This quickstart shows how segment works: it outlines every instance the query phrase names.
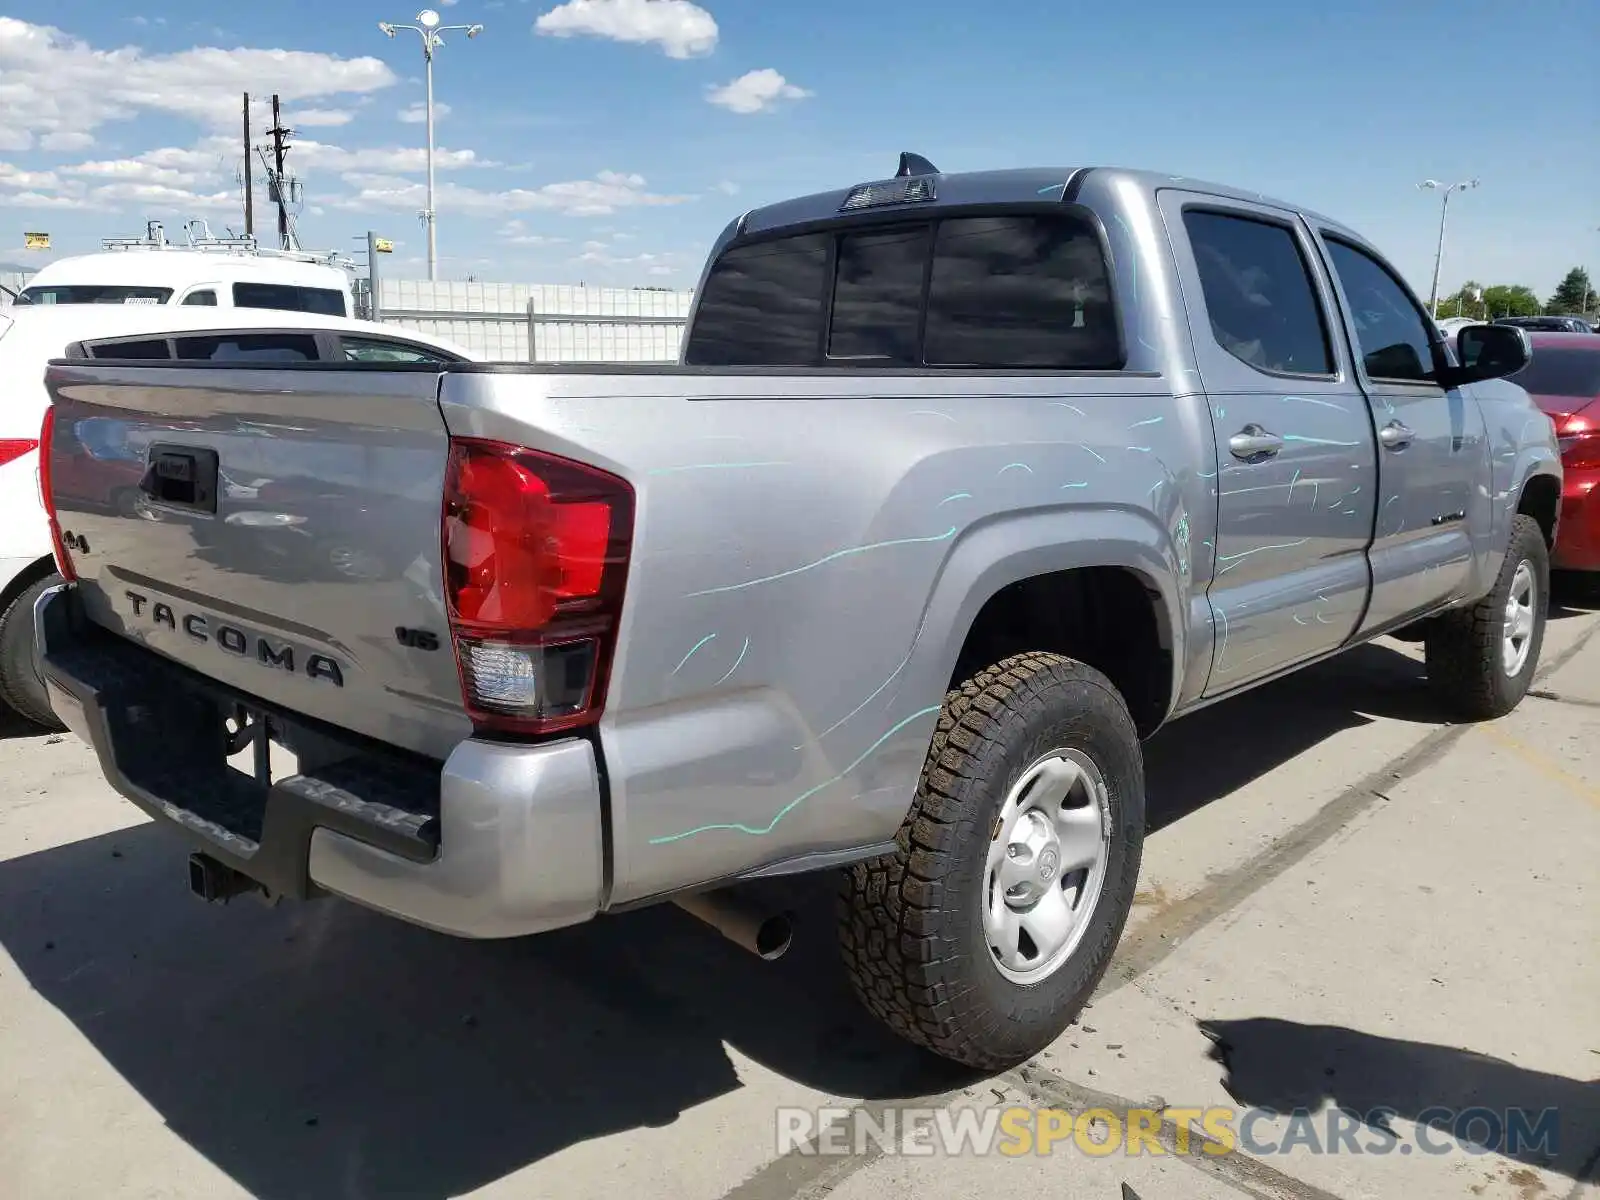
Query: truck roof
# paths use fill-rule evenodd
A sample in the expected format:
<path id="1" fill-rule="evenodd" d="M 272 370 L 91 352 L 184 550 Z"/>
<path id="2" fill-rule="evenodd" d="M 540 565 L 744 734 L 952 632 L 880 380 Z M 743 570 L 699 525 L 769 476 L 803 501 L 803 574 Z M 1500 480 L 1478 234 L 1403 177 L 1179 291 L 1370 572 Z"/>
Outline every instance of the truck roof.
<path id="1" fill-rule="evenodd" d="M 1117 167 L 1054 167 L 993 170 L 935 175 L 938 195 L 931 205 L 941 207 L 978 204 L 1034 203 L 1059 199 L 1093 181 L 1098 188 L 1132 187 L 1150 195 L 1163 188 L 1177 187 L 1222 198 L 1266 205 L 1302 213 L 1324 226 L 1358 240 L 1366 240 L 1339 222 L 1299 205 L 1245 190 L 1170 173 Z M 775 203 L 752 211 L 742 217 L 741 232 L 747 235 L 837 218 L 848 195 L 864 183 Z"/>
<path id="2" fill-rule="evenodd" d="M 66 257 L 47 264 L 28 280 L 28 286 L 132 284 L 179 289 L 198 283 L 214 281 L 250 281 L 349 290 L 349 276 L 339 267 L 245 253 L 229 253 L 181 248 L 116 250 Z"/>

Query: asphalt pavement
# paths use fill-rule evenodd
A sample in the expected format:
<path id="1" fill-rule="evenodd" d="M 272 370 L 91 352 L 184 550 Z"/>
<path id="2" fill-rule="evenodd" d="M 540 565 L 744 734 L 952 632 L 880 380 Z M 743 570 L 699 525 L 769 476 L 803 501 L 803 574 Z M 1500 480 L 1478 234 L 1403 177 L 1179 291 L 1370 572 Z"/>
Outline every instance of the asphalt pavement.
<path id="1" fill-rule="evenodd" d="M 1384 641 L 1174 724 L 1148 746 L 1151 832 L 1135 911 L 1110 973 L 1078 1025 L 1033 1064 L 995 1077 L 973 1075 L 902 1045 L 856 1009 L 836 960 L 827 880 L 786 884 L 799 916 L 794 950 L 768 965 L 723 942 L 677 909 L 651 909 L 520 942 L 465 944 L 337 903 L 205 906 L 186 893 L 183 849 L 104 785 L 91 753 L 74 739 L 0 724 L 0 1192 L 9 1197 L 526 1197 L 742 1200 L 998 1199 L 1023 1194 L 1075 1200 L 1159 1200 L 1470 1197 L 1554 1200 L 1600 1195 L 1600 610 L 1571 598 L 1553 611 L 1535 692 L 1507 719 L 1475 727 L 1441 724 L 1413 647 Z"/>

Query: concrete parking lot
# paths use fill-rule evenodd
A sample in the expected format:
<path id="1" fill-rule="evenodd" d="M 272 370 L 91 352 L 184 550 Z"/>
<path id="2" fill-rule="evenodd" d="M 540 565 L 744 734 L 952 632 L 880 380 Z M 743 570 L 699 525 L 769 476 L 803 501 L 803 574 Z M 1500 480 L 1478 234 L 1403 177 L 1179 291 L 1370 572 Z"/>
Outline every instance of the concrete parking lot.
<path id="1" fill-rule="evenodd" d="M 1149 746 L 1151 833 L 1136 911 L 1110 974 L 1079 1024 L 1035 1064 L 991 1079 L 971 1076 L 901 1045 L 857 1011 L 836 964 L 828 896 L 820 879 L 790 887 L 800 914 L 795 950 L 773 965 L 743 954 L 673 908 L 646 911 L 519 943 L 467 944 L 409 928 L 340 903 L 209 908 L 186 894 L 181 847 L 108 790 L 82 744 L 6 726 L 0 745 L 0 1192 L 9 1197 L 694 1197 L 765 1200 L 1044 1196 L 1104 1200 L 1370 1197 L 1570 1200 L 1600 1192 L 1600 610 L 1571 599 L 1553 611 L 1537 690 L 1510 718 L 1482 727 L 1440 725 L 1412 646 L 1378 644 L 1172 726 Z M 825 1109 L 840 1129 L 921 1108 L 975 1114 L 1016 1108 L 1164 1112 L 1138 1153 L 1096 1153 L 1068 1135 L 1048 1154 L 907 1154 L 873 1139 L 846 1155 L 781 1146 L 779 1126 Z M 1460 1113 L 1529 1116 L 1555 1109 L 1554 1136 L 1489 1152 L 1449 1136 Z M 1211 1106 L 1228 1106 L 1248 1146 L 1190 1136 Z M 1377 1108 L 1391 1111 L 1389 1139 L 1357 1121 Z"/>

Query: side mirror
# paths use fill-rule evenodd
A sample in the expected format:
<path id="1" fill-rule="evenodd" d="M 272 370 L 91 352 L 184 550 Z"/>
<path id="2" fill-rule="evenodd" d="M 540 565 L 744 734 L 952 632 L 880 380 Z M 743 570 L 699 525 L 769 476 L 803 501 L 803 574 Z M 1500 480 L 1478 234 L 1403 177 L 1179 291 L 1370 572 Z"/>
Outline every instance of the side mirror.
<path id="1" fill-rule="evenodd" d="M 1474 382 L 1512 376 L 1528 365 L 1532 358 L 1532 347 L 1526 331 L 1517 326 L 1494 324 L 1475 324 L 1462 327 L 1455 336 L 1459 366 L 1447 366 L 1439 374 L 1438 381 L 1447 391 Z"/>

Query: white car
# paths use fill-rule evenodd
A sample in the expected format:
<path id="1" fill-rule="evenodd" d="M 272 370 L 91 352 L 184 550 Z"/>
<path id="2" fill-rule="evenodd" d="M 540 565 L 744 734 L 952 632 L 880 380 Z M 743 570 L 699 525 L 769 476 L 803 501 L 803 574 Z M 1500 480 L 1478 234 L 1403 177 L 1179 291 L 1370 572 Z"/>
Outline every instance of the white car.
<path id="1" fill-rule="evenodd" d="M 57 581 L 50 530 L 39 492 L 39 436 L 49 401 L 44 382 L 46 364 L 82 339 L 128 338 L 128 356 L 241 361 L 451 362 L 473 359 L 470 351 L 440 338 L 355 319 L 267 309 L 233 308 L 224 315 L 206 307 L 41 304 L 17 306 L 0 313 L 0 700 L 36 724 L 60 727 L 49 707 L 35 661 L 32 609 L 37 595 Z M 79 431 L 90 454 L 125 460 L 124 489 L 108 503 L 132 503 L 144 475 L 143 453 L 109 428 Z M 226 325 L 228 332 L 209 336 L 205 332 Z M 241 327 L 261 332 L 240 334 Z"/>

